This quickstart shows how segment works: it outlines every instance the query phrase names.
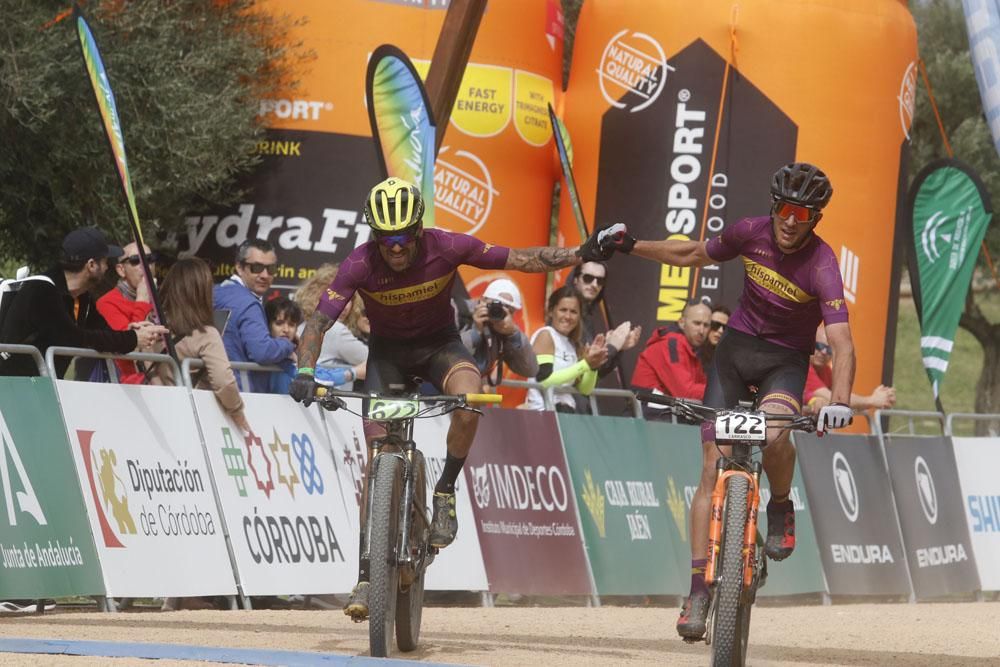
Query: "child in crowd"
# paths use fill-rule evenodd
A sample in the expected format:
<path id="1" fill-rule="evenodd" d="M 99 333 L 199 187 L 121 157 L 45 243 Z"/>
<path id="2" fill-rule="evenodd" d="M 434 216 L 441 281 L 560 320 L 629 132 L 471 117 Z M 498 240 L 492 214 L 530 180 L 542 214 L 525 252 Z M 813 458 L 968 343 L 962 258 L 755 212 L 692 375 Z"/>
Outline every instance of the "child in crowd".
<path id="1" fill-rule="evenodd" d="M 301 307 L 296 302 L 285 296 L 280 296 L 265 302 L 265 311 L 271 336 L 275 338 L 286 338 L 297 346 L 298 340 L 297 332 L 299 325 L 303 320 L 303 313 Z M 297 371 L 295 361 L 288 357 L 277 364 L 282 368 L 282 372 L 270 373 L 269 392 L 279 394 L 287 394 L 290 382 L 295 376 Z"/>

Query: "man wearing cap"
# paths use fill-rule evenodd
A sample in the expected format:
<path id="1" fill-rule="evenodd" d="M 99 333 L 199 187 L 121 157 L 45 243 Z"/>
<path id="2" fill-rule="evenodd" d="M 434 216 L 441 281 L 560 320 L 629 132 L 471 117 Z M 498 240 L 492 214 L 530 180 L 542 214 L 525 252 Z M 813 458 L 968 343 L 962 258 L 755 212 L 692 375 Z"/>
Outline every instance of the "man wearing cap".
<path id="1" fill-rule="evenodd" d="M 89 348 L 104 352 L 124 353 L 148 347 L 168 332 L 166 328 L 146 322 L 133 323 L 126 331 L 113 331 L 98 311 L 89 291 L 99 284 L 108 267 L 108 258 L 121 257 L 123 249 L 109 243 L 100 229 L 89 227 L 72 231 L 63 239 L 61 260 L 58 266 L 43 274 L 49 280 L 26 280 L 13 298 L 0 326 L 0 342 L 11 344 L 28 344 L 38 348 L 43 355 L 50 346 Z M 39 374 L 35 362 L 27 355 L 11 355 L 6 359 L 0 358 L 0 375 L 31 376 Z M 69 357 L 58 357 L 55 363 L 58 378 L 63 376 L 70 363 Z"/>
<path id="2" fill-rule="evenodd" d="M 123 256 L 115 263 L 115 270 L 119 278 L 116 285 L 97 300 L 96 307 L 112 329 L 119 331 L 127 330 L 132 323 L 145 320 L 152 310 L 152 300 L 138 252 L 138 245 L 133 242 L 123 247 Z M 130 384 L 143 383 L 145 375 L 137 370 L 135 363 L 124 360 L 117 360 L 121 383 Z M 152 272 L 156 259 L 149 247 L 144 245 L 144 252 Z"/>
<path id="3" fill-rule="evenodd" d="M 534 377 L 538 372 L 537 360 L 528 338 L 517 326 L 511 315 L 522 308 L 522 297 L 515 283 L 507 278 L 499 278 L 490 283 L 477 303 L 472 314 L 473 325 L 461 332 L 462 341 L 472 354 L 487 386 L 492 388 L 497 386 L 502 376 L 501 364 L 505 363 L 517 374 L 527 377 Z"/>

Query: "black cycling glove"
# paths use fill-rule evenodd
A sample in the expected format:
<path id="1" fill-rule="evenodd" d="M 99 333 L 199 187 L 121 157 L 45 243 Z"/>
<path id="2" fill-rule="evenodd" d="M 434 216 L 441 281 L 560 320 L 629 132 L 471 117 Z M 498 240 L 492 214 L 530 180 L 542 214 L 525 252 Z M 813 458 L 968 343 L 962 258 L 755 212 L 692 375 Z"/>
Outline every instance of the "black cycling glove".
<path id="1" fill-rule="evenodd" d="M 615 251 L 622 252 L 627 254 L 631 252 L 636 242 L 635 238 L 628 234 L 626 225 L 623 223 L 617 223 L 597 233 L 598 243 L 601 252 L 609 257 Z"/>
<path id="2" fill-rule="evenodd" d="M 291 382 L 289 386 L 289 394 L 295 401 L 299 402 L 308 407 L 312 402 L 315 396 L 317 385 L 314 378 L 312 369 L 302 368 Z"/>
<path id="3" fill-rule="evenodd" d="M 606 261 L 611 258 L 613 251 L 609 250 L 606 251 L 601 248 L 599 242 L 599 235 L 603 232 L 595 230 L 587 240 L 580 246 L 576 252 L 577 255 L 582 258 L 584 262 L 601 262 Z"/>

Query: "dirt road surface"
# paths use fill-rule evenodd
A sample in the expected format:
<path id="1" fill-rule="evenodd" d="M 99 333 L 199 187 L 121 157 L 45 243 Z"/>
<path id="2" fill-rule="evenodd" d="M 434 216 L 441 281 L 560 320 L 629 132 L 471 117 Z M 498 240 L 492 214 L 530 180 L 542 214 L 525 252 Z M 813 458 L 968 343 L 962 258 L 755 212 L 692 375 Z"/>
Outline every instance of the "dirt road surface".
<path id="1" fill-rule="evenodd" d="M 547 667 L 632 664 L 707 665 L 708 650 L 705 645 L 686 645 L 674 636 L 675 609 L 605 607 L 597 608 L 510 607 L 500 608 L 431 607 L 425 610 L 421 646 L 415 653 L 393 656 L 432 662 L 477 665 L 543 665 Z M 867 604 L 756 608 L 753 615 L 750 664 L 779 666 L 866 665 L 940 666 L 945 665 L 1000 665 L 1000 602 L 926 604 Z M 338 611 L 207 611 L 100 613 L 89 612 L 49 613 L 42 616 L 8 616 L 0 620 L 0 637 L 171 643 L 210 646 L 316 651 L 350 655 L 367 654 L 367 625 L 355 625 Z M 0 664 L 125 664 L 105 659 L 0 654 Z M 168 663 L 191 666 L 191 662 Z"/>

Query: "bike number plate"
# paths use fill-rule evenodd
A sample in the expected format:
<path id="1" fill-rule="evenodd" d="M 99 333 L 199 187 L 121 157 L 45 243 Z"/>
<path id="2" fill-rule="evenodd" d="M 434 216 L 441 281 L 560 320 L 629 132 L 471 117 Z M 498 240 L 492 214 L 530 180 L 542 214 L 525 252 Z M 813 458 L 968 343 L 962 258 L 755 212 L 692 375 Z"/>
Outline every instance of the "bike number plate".
<path id="1" fill-rule="evenodd" d="M 759 414 L 738 412 L 720 414 L 715 421 L 716 436 L 717 440 L 762 441 L 766 439 L 766 418 Z"/>
<path id="2" fill-rule="evenodd" d="M 374 399 L 369 402 L 368 411 L 366 415 L 368 419 L 380 421 L 387 421 L 414 417 L 418 411 L 418 401 L 414 400 L 400 399 Z"/>

